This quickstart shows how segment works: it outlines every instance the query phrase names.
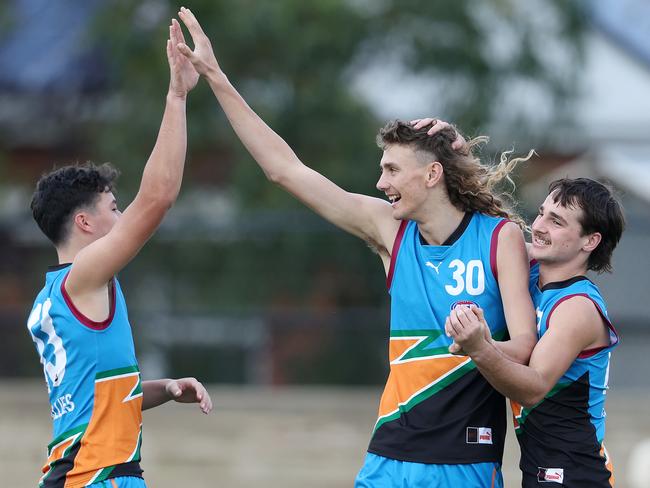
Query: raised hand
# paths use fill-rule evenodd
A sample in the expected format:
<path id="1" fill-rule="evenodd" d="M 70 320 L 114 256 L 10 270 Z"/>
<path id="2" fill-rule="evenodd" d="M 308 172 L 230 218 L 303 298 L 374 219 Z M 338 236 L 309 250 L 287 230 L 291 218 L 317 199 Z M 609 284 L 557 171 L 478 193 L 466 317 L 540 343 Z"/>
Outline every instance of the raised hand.
<path id="1" fill-rule="evenodd" d="M 198 81 L 199 75 L 190 61 L 180 53 L 177 47 L 179 43 L 184 43 L 183 35 L 179 23 L 174 18 L 169 28 L 169 38 L 167 42 L 167 54 L 170 70 L 170 91 L 176 95 L 181 97 L 185 97 L 189 91 L 195 87 Z"/>
<path id="2" fill-rule="evenodd" d="M 455 127 L 447 122 L 432 118 L 423 118 L 421 119 L 415 119 L 410 122 L 414 129 L 421 129 L 430 125 L 431 126 L 427 132 L 430 137 L 441 131 L 447 128 L 452 128 L 456 133 L 456 138 L 452 144 L 452 149 L 460 152 L 463 154 L 469 154 L 469 147 L 464 137 L 457 131 Z"/>
<path id="3" fill-rule="evenodd" d="M 203 385 L 199 381 L 194 378 L 180 378 L 182 379 L 169 380 L 165 386 L 165 390 L 169 397 L 175 401 L 181 403 L 198 403 L 202 412 L 206 414 L 212 410 L 212 402 L 209 394 Z"/>
<path id="4" fill-rule="evenodd" d="M 185 58 L 191 62 L 198 73 L 205 76 L 210 72 L 222 72 L 214 54 L 210 41 L 202 29 L 194 14 L 188 8 L 182 7 L 178 14 L 181 20 L 187 28 L 192 38 L 194 46 L 194 50 L 189 49 L 183 38 L 177 45 L 177 49 L 183 54 Z"/>

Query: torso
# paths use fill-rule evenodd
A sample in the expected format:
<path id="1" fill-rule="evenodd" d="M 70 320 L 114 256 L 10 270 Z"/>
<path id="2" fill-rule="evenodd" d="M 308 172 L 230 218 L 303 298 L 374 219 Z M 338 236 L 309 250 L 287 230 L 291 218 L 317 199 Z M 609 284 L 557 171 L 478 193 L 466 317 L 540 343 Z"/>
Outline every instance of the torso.
<path id="1" fill-rule="evenodd" d="M 606 345 L 588 349 L 582 352 L 542 401 L 533 408 L 524 408 L 513 402 L 513 411 L 515 415 L 515 428 L 522 452 L 520 465 L 523 474 L 524 486 L 537 486 L 538 482 L 560 482 L 569 487 L 610 487 L 611 468 L 603 443 L 605 431 L 605 400 L 607 391 L 611 351 L 617 345 L 618 337 L 608 318 L 606 306 L 597 287 L 583 275 L 562 282 L 550 283 L 542 288 L 538 286 L 538 266 L 531 268 L 531 292 L 537 315 L 538 337 L 542 337 L 548 329 L 552 314 L 559 304 L 572 297 L 581 296 L 591 300 L 600 314 L 603 329 L 609 338 Z"/>
<path id="2" fill-rule="evenodd" d="M 431 247 L 421 238 L 416 222 L 404 222 L 398 233 L 388 277 L 391 305 L 390 373 L 380 405 L 379 414 L 369 451 L 382 456 L 412 462 L 449 464 L 501 461 L 505 432 L 505 403 L 503 397 L 490 386 L 478 372 L 469 357 L 449 355 L 448 350 L 451 340 L 444 334 L 444 322 L 452 307 L 473 303 L 486 310 L 493 337 L 500 339 L 506 334 L 506 327 L 495 269 L 498 234 L 505 220 L 477 213 L 468 215 L 459 228 L 445 245 Z"/>
<path id="3" fill-rule="evenodd" d="M 109 287 L 111 293 L 109 317 L 103 322 L 95 322 L 81 314 L 65 291 L 63 284 L 70 268 L 69 264 L 52 268 L 47 274 L 45 286 L 37 297 L 28 321 L 28 326 L 43 365 L 52 410 L 53 426 L 53 440 L 48 447 L 48 459 L 40 485 L 47 488 L 84 486 L 88 483 L 120 476 L 141 476 L 140 458 L 142 388 L 125 301 L 118 282 L 115 278 Z"/>

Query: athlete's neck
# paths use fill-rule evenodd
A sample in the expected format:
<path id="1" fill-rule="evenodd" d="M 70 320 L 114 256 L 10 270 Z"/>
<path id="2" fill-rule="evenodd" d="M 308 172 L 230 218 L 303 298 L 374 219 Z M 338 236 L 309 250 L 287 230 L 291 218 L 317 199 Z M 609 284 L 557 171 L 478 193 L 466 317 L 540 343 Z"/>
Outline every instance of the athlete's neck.
<path id="1" fill-rule="evenodd" d="M 425 220 L 416 220 L 419 232 L 429 245 L 441 245 L 448 239 L 461 223 L 465 215 L 465 212 L 457 208 L 449 202 L 447 204 L 443 203 L 427 215 Z"/>

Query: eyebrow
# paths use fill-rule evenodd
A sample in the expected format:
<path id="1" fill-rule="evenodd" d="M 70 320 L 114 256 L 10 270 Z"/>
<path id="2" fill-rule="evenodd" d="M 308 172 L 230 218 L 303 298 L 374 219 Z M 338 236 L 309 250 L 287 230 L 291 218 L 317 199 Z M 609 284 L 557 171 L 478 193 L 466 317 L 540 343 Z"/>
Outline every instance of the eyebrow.
<path id="1" fill-rule="evenodd" d="M 556 213 L 551 211 L 549 214 L 551 217 L 556 219 L 560 221 L 564 224 L 568 223 L 567 222 L 565 219 Z"/>

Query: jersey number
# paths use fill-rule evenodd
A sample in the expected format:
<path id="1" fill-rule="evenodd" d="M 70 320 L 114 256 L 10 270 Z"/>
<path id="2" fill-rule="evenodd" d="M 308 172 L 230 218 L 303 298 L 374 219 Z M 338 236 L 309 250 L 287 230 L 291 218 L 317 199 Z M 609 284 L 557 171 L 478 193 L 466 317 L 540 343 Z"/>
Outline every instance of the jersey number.
<path id="1" fill-rule="evenodd" d="M 64 377 L 67 357 L 61 338 L 57 335 L 49 312 L 52 304 L 49 298 L 42 304 L 38 303 L 31 313 L 28 320 L 28 328 L 37 347 L 48 383 L 48 388 L 51 382 L 53 387 L 59 386 Z M 45 358 L 45 348 L 50 344 L 54 351 L 54 362 Z M 34 330 L 40 324 L 40 332 L 48 337 L 45 343 L 39 336 L 40 334 Z"/>
<path id="2" fill-rule="evenodd" d="M 452 274 L 452 278 L 455 282 L 455 286 L 449 285 L 445 285 L 445 289 L 447 293 L 453 296 L 459 295 L 464 291 L 473 296 L 479 295 L 483 293 L 485 289 L 485 275 L 482 260 L 471 260 L 466 264 L 459 259 L 455 259 L 449 264 L 449 268 L 453 270 Z"/>

